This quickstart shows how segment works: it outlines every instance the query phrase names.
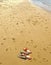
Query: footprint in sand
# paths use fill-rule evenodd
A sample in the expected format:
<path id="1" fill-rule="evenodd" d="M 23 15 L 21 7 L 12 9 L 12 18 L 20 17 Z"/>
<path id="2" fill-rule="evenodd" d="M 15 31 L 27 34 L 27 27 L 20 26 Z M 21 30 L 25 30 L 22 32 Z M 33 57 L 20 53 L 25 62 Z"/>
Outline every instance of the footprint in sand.
<path id="1" fill-rule="evenodd" d="M 51 52 L 49 52 L 50 53 L 51 55 Z"/>
<path id="2" fill-rule="evenodd" d="M 48 27 L 45 27 L 45 31 L 48 31 Z"/>
<path id="3" fill-rule="evenodd" d="M 15 38 L 12 38 L 13 41 L 15 41 Z"/>
<path id="4" fill-rule="evenodd" d="M 19 25 L 18 21 L 16 24 L 17 25 Z"/>
<path id="5" fill-rule="evenodd" d="M 3 38 L 3 40 L 6 40 L 6 38 Z"/>
<path id="6" fill-rule="evenodd" d="M 4 43 L 1 43 L 1 45 L 4 45 Z"/>
<path id="7" fill-rule="evenodd" d="M 47 51 L 47 49 L 45 48 L 42 49 L 45 51 Z"/>
<path id="8" fill-rule="evenodd" d="M 0 62 L 0 65 L 3 63 L 1 62 Z"/>
<path id="9" fill-rule="evenodd" d="M 48 59 L 44 58 L 43 59 L 44 62 L 48 62 Z"/>
<path id="10" fill-rule="evenodd" d="M 26 44 L 30 43 L 28 42 L 30 41 L 26 41 Z"/>
<path id="11" fill-rule="evenodd" d="M 6 53 L 8 50 L 8 48 L 6 48 Z"/>
<path id="12" fill-rule="evenodd" d="M 23 31 L 20 31 L 20 33 L 23 33 Z"/>
<path id="13" fill-rule="evenodd" d="M 35 48 L 37 48 L 37 45 L 32 46 Z"/>
<path id="14" fill-rule="evenodd" d="M 48 29 L 48 27 L 45 27 L 45 29 Z"/>

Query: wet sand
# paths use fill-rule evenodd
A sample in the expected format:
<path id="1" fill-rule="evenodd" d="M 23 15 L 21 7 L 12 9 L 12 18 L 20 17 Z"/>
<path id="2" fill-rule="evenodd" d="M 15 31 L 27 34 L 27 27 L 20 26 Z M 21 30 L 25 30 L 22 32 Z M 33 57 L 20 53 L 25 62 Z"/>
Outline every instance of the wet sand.
<path id="1" fill-rule="evenodd" d="M 12 6 L 5 4 L 0 4 L 0 65 L 51 65 L 51 13 L 48 12 L 44 10 L 43 9 L 36 6 L 34 5 L 33 7 L 30 3 L 26 2 L 22 2 L 24 3 L 20 3 L 19 5 L 12 5 Z M 32 56 L 32 60 L 25 60 L 18 58 L 18 55 L 21 49 L 25 48 L 23 47 L 27 47 L 32 51 L 31 58 Z"/>
<path id="2" fill-rule="evenodd" d="M 36 5 L 50 12 L 51 12 L 51 0 L 47 1 L 49 0 L 30 0 L 28 1 L 34 5 Z"/>

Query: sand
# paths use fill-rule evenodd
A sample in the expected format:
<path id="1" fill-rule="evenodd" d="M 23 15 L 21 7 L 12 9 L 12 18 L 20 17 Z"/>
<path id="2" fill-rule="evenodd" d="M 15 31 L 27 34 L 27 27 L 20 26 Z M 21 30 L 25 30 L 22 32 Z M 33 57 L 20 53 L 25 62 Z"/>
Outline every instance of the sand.
<path id="1" fill-rule="evenodd" d="M 22 2 L 24 3 L 20 3 L 19 5 L 12 5 L 12 6 L 5 4 L 1 4 L 0 2 L 0 65 L 51 65 L 51 13 L 48 12 L 39 7 L 34 5 L 33 7 L 30 3 L 26 2 Z M 18 56 L 19 52 L 25 47 L 29 48 L 32 52 L 31 56 L 32 58 L 32 60 L 25 60 L 18 58 Z"/>

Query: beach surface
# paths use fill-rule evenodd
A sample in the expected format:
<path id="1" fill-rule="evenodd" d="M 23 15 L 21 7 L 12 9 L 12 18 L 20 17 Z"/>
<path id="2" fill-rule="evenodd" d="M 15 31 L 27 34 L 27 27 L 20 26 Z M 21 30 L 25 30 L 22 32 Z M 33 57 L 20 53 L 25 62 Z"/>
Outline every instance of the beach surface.
<path id="1" fill-rule="evenodd" d="M 28 1 L 34 5 L 36 5 L 50 12 L 51 12 L 51 0 L 30 0 Z"/>
<path id="2" fill-rule="evenodd" d="M 51 65 L 51 11 L 50 13 L 35 5 L 34 6 L 32 5 L 28 2 L 23 2 L 17 5 L 17 4 L 12 5 L 4 3 L 0 3 L 0 65 Z M 25 60 L 18 58 L 18 54 L 20 53 L 20 51 L 25 47 L 29 48 L 32 52 L 31 56 L 32 58 L 32 60 Z"/>

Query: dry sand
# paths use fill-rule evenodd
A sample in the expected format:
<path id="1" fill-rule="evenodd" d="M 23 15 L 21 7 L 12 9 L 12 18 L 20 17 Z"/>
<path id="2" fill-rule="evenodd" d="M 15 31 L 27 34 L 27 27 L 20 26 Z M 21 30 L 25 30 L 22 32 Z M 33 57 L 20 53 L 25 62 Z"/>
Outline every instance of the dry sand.
<path id="1" fill-rule="evenodd" d="M 37 6 L 34 5 L 33 7 L 30 3 L 26 2 L 25 2 L 18 5 L 12 5 L 12 6 L 5 4 L 1 4 L 0 2 L 0 65 L 51 65 L 51 13 L 48 12 L 42 9 Z M 21 52 L 19 51 L 25 47 L 28 47 L 32 52 L 32 60 L 28 61 L 30 60 L 26 60 L 26 61 L 21 59 L 17 57 L 19 52 Z"/>

